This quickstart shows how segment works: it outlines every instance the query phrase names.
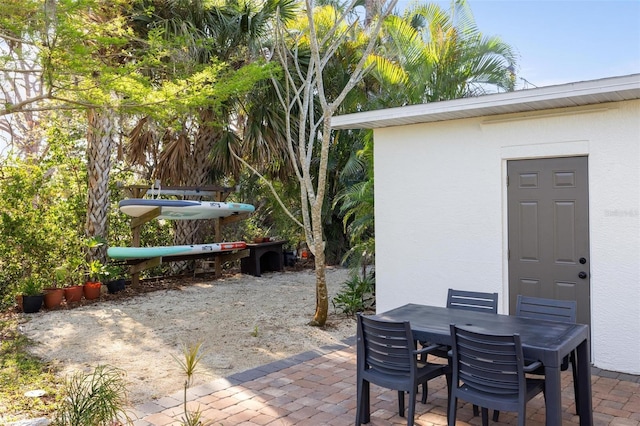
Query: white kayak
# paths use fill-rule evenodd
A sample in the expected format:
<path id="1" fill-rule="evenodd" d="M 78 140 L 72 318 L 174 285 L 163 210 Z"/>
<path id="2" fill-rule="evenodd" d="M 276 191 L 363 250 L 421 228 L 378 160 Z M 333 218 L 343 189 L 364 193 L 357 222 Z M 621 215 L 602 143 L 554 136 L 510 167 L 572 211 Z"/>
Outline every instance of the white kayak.
<path id="1" fill-rule="evenodd" d="M 160 215 L 156 218 L 161 219 L 175 220 L 208 219 L 224 217 L 242 213 L 252 213 L 255 209 L 254 205 L 239 203 L 213 202 L 182 200 L 154 199 L 146 199 L 134 198 L 119 201 L 119 210 L 132 217 L 139 217 L 157 208 L 160 208 Z"/>
<path id="2" fill-rule="evenodd" d="M 242 241 L 237 242 L 230 242 L 190 245 L 163 246 L 149 247 L 108 247 L 107 254 L 110 258 L 117 259 L 145 259 L 157 257 L 183 255 L 191 255 L 207 253 L 231 251 L 245 249 L 247 244 Z"/>

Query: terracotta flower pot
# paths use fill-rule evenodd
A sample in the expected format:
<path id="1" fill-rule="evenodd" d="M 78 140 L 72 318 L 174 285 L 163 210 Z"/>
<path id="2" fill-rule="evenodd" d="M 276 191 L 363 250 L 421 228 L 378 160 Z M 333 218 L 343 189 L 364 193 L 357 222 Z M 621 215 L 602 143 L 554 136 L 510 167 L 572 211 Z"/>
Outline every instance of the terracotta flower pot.
<path id="1" fill-rule="evenodd" d="M 64 298 L 64 289 L 60 288 L 44 288 L 44 304 L 47 309 L 51 309 L 60 306 Z"/>
<path id="2" fill-rule="evenodd" d="M 78 286 L 74 286 L 66 287 L 64 290 L 65 300 L 66 298 L 67 303 L 76 302 L 81 301 L 83 294 L 83 286 L 82 286 L 76 285 Z"/>
<path id="3" fill-rule="evenodd" d="M 84 295 L 85 299 L 90 300 L 96 299 L 99 298 L 101 290 L 101 283 L 99 282 L 86 282 L 84 286 Z"/>
<path id="4" fill-rule="evenodd" d="M 22 294 L 19 294 L 15 296 L 16 305 L 21 312 L 23 309 L 23 298 Z"/>

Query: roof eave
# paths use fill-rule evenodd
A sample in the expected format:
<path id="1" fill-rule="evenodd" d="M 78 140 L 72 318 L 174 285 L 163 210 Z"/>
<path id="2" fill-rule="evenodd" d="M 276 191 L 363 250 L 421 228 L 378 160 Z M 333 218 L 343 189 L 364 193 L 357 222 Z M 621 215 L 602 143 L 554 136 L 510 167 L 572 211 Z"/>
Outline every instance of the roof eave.
<path id="1" fill-rule="evenodd" d="M 565 84 L 504 93 L 500 93 L 468 98 L 356 113 L 332 117 L 332 129 L 369 129 L 485 116 L 581 106 L 636 99 L 640 99 L 640 73 L 631 75 Z"/>

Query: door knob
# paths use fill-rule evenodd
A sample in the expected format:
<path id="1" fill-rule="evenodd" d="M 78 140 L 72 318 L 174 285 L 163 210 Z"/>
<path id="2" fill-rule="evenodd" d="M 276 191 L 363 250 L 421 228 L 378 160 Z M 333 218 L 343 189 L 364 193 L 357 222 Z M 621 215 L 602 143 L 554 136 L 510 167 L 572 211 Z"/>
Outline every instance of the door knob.
<path id="1" fill-rule="evenodd" d="M 583 271 L 581 271 L 580 273 L 579 271 L 578 277 L 582 279 L 588 278 L 587 277 L 587 273 Z"/>
<path id="2" fill-rule="evenodd" d="M 585 264 L 587 260 L 585 259 L 587 258 L 582 257 L 579 259 L 579 263 L 581 264 Z"/>

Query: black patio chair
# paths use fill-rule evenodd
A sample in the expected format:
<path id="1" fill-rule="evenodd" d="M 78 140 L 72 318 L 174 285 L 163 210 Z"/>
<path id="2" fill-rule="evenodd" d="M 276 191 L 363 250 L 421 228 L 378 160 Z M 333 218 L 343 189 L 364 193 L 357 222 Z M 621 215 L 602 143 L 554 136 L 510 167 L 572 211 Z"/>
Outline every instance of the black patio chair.
<path id="1" fill-rule="evenodd" d="M 572 323 L 576 323 L 577 313 L 577 305 L 576 301 L 566 300 L 558 300 L 517 295 L 516 316 L 528 317 L 537 319 L 548 320 Z M 576 414 L 579 413 L 578 399 L 579 390 L 577 382 L 577 374 L 576 351 L 572 351 L 569 355 L 564 358 L 561 365 L 561 371 L 567 371 L 570 363 L 572 367 L 573 381 L 576 405 Z M 531 374 L 540 375 L 544 375 L 544 366 L 542 366 Z"/>
<path id="2" fill-rule="evenodd" d="M 403 418 L 405 413 L 404 396 L 405 392 L 409 393 L 407 425 L 412 426 L 414 423 L 416 394 L 419 384 L 424 384 L 429 380 L 446 374 L 449 380 L 449 369 L 447 365 L 424 363 L 418 360 L 420 355 L 429 351 L 437 346 L 428 347 L 417 350 L 409 322 L 397 322 L 383 321 L 363 316 L 358 314 L 357 341 L 357 401 L 356 426 L 370 422 L 370 383 L 389 389 L 398 390 L 398 407 L 399 415 Z M 422 403 L 426 403 L 427 393 L 422 394 Z"/>
<path id="3" fill-rule="evenodd" d="M 476 311 L 497 314 L 498 304 L 498 293 L 490 293 L 456 290 L 450 288 L 448 292 L 446 308 Z M 430 353 L 435 356 L 447 359 L 450 348 L 441 344 L 439 347 Z M 430 343 L 420 341 L 421 345 L 430 347 Z M 422 360 L 426 362 L 426 354 Z"/>
<path id="4" fill-rule="evenodd" d="M 482 407 L 482 426 L 488 426 L 488 409 L 503 411 L 514 411 L 518 413 L 518 426 L 524 426 L 526 417 L 526 403 L 535 396 L 544 391 L 544 379 L 526 378 L 525 373 L 533 371 L 542 364 L 537 361 L 525 367 L 520 338 L 518 334 L 510 335 L 493 335 L 475 332 L 472 328 L 461 327 L 451 324 L 451 334 L 453 342 L 451 363 L 453 370 L 448 412 L 448 425 L 454 426 L 456 421 L 458 398 Z"/>
<path id="5" fill-rule="evenodd" d="M 497 314 L 498 304 L 498 293 L 490 293 L 466 291 L 460 290 L 448 289 L 447 308 L 451 308 L 469 310 Z"/>
<path id="6" fill-rule="evenodd" d="M 498 293 L 490 293 L 458 290 L 449 288 L 448 292 L 447 301 L 447 308 L 476 311 L 497 314 L 498 306 Z M 443 358 L 448 360 L 449 347 L 440 345 L 430 353 L 437 357 Z M 479 414 L 478 406 L 474 405 L 473 410 L 474 417 Z M 431 344 L 427 342 L 420 342 L 422 346 L 430 346 Z M 426 384 L 423 389 L 424 394 L 428 392 L 428 388 Z M 496 422 L 498 415 L 494 412 L 493 417 Z M 426 355 L 424 355 L 422 361 L 426 361 Z"/>

